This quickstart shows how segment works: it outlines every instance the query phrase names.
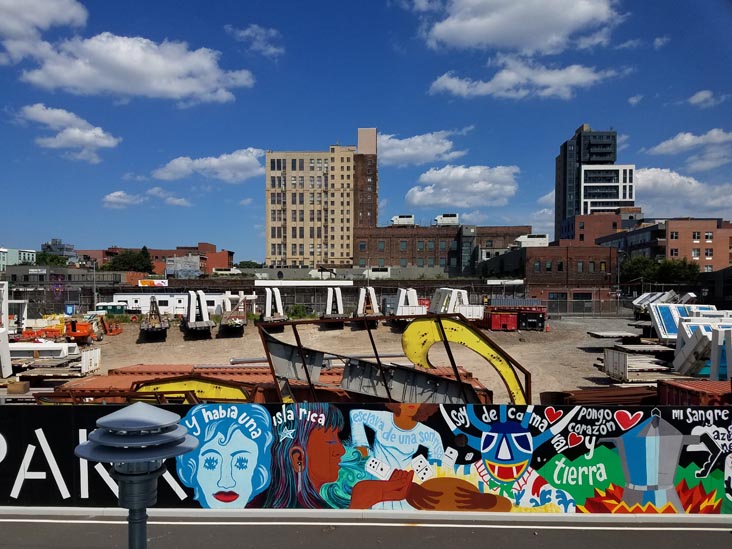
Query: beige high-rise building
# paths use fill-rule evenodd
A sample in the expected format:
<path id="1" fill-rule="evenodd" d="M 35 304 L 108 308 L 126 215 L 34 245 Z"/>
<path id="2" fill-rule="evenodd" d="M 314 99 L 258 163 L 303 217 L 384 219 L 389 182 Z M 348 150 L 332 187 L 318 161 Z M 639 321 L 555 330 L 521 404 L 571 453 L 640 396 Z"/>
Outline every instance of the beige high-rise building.
<path id="1" fill-rule="evenodd" d="M 353 232 L 356 227 L 376 227 L 378 206 L 377 135 L 376 128 L 358 128 L 358 146 L 331 145 L 328 151 L 266 151 L 266 249 L 265 264 L 269 266 L 332 267 L 344 267 L 353 265 L 354 247 Z"/>

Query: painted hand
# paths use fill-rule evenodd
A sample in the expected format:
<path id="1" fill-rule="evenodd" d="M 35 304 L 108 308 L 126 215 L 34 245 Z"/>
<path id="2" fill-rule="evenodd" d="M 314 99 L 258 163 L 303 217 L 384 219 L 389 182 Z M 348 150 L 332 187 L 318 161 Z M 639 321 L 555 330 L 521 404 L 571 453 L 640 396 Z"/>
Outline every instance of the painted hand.
<path id="1" fill-rule="evenodd" d="M 418 509 L 435 509 L 439 502 L 443 492 L 430 490 L 422 486 L 415 483 L 411 483 L 406 496 L 407 502 L 414 507 Z"/>

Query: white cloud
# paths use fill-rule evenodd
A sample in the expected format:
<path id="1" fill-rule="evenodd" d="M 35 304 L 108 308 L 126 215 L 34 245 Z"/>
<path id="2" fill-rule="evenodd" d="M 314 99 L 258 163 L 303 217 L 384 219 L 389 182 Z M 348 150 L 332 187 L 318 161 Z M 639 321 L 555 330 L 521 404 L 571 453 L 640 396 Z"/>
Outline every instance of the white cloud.
<path id="1" fill-rule="evenodd" d="M 732 143 L 732 132 L 728 133 L 721 129 L 715 128 L 703 135 L 698 136 L 688 132 L 682 132 L 652 148 L 648 152 L 652 154 L 675 154 L 687 151 L 700 146 L 709 145 L 714 145 L 728 143 Z"/>
<path id="2" fill-rule="evenodd" d="M 473 210 L 473 211 L 461 213 L 460 216 L 460 221 L 465 224 L 482 225 L 488 222 L 490 218 L 487 213 L 482 212 L 478 210 Z"/>
<path id="3" fill-rule="evenodd" d="M 239 205 L 244 206 L 248 206 L 252 204 L 253 202 L 253 198 L 249 197 L 250 198 L 245 198 L 239 201 Z"/>
<path id="4" fill-rule="evenodd" d="M 128 194 L 124 191 L 115 191 L 108 194 L 103 198 L 103 206 L 108 208 L 117 209 L 122 209 L 130 206 L 139 204 L 145 201 L 146 197 L 139 195 L 132 195 Z"/>
<path id="5" fill-rule="evenodd" d="M 379 160 L 381 164 L 402 166 L 411 165 L 418 165 L 430 162 L 441 161 L 449 161 L 465 155 L 468 151 L 462 150 L 455 150 L 453 141 L 449 138 L 454 135 L 463 135 L 465 130 L 460 132 L 452 131 L 438 131 L 400 139 L 391 134 L 378 134 L 378 140 Z"/>
<path id="6" fill-rule="evenodd" d="M 427 30 L 427 43 L 433 47 L 444 45 L 456 48 L 465 48 L 513 50 L 525 53 L 557 53 L 567 48 L 575 37 L 580 38 L 595 34 L 599 29 L 616 25 L 623 18 L 614 9 L 615 0 L 523 0 L 519 2 L 512 0 L 453 0 L 448 3 L 445 18 Z"/>
<path id="7" fill-rule="evenodd" d="M 504 206 L 517 191 L 518 185 L 515 179 L 520 170 L 517 166 L 498 166 L 494 168 L 486 166 L 456 166 L 448 165 L 442 168 L 433 168 L 422 174 L 418 179 L 422 186 L 413 186 L 407 193 L 405 198 L 408 205 L 417 207 L 444 206 L 455 208 L 473 208 L 481 206 Z"/>
<path id="8" fill-rule="evenodd" d="M 624 42 L 616 46 L 615 49 L 637 49 L 642 45 L 642 41 L 639 39 L 632 39 Z"/>
<path id="9" fill-rule="evenodd" d="M 670 217 L 679 216 L 718 217 L 729 218 L 729 213 L 732 209 L 732 184 L 712 185 L 704 183 L 692 177 L 682 175 L 671 170 L 655 168 L 637 169 L 635 175 L 636 203 L 642 207 L 646 217 Z"/>
<path id="10" fill-rule="evenodd" d="M 139 96 L 153 98 L 174 99 L 184 106 L 205 102 L 226 102 L 235 100 L 230 89 L 253 87 L 254 76 L 247 70 L 223 71 L 218 64 L 219 52 L 205 48 L 190 50 L 185 42 L 166 42 L 158 43 L 139 37 L 122 37 L 106 32 L 88 39 L 75 38 L 62 42 L 57 49 L 49 46 L 26 54 L 35 57 L 39 64 L 38 68 L 22 72 L 22 79 L 39 87 L 50 90 L 61 89 L 70 93 L 80 95 L 110 94 L 124 99 Z"/>
<path id="11" fill-rule="evenodd" d="M 38 37 L 41 31 L 45 31 L 54 26 L 69 26 L 80 27 L 86 24 L 87 12 L 83 5 L 75 0 L 0 0 L 0 39 L 33 39 Z"/>
<path id="12" fill-rule="evenodd" d="M 398 5 L 402 8 L 417 13 L 422 13 L 436 11 L 440 11 L 443 6 L 442 0 L 396 0 Z"/>
<path id="13" fill-rule="evenodd" d="M 263 175 L 265 171 L 258 159 L 265 155 L 265 150 L 252 148 L 238 150 L 228 154 L 224 154 L 218 157 L 207 157 L 195 159 L 188 157 L 179 157 L 172 160 L 162 167 L 156 170 L 152 174 L 154 178 L 164 180 L 175 180 L 188 177 L 196 173 L 205 177 L 224 181 L 230 183 L 238 183 L 247 179 Z"/>
<path id="14" fill-rule="evenodd" d="M 575 89 L 592 87 L 604 80 L 617 76 L 617 72 L 611 69 L 599 71 L 592 67 L 573 65 L 561 68 L 552 68 L 512 56 L 499 56 L 494 63 L 501 67 L 489 82 L 457 77 L 451 72 L 445 73 L 432 83 L 429 93 L 438 93 L 442 92 L 466 98 L 485 96 L 490 96 L 502 98 L 519 99 L 535 96 L 542 97 L 553 97 L 567 100 L 573 97 Z"/>
<path id="15" fill-rule="evenodd" d="M 97 163 L 101 161 L 96 151 L 101 148 L 114 148 L 123 140 L 109 134 L 99 127 L 95 127 L 85 120 L 73 113 L 62 109 L 50 108 L 41 103 L 22 107 L 20 114 L 21 119 L 39 123 L 51 130 L 58 131 L 53 137 L 39 137 L 34 141 L 43 148 L 60 149 L 68 150 L 68 156 L 91 163 Z"/>
<path id="16" fill-rule="evenodd" d="M 150 179 L 147 176 L 143 175 L 139 175 L 132 172 L 128 172 L 124 174 L 123 173 L 122 179 L 126 181 L 136 181 L 140 182 L 147 181 Z"/>
<path id="17" fill-rule="evenodd" d="M 578 38 L 577 43 L 577 47 L 580 49 L 590 49 L 599 46 L 606 46 L 610 43 L 611 27 L 606 27 L 601 29 L 593 34 Z"/>
<path id="18" fill-rule="evenodd" d="M 655 38 L 653 43 L 654 49 L 658 50 L 662 48 L 667 44 L 669 43 L 670 39 L 671 38 L 667 36 L 663 36 L 661 37 L 657 37 Z"/>
<path id="19" fill-rule="evenodd" d="M 249 51 L 269 57 L 274 58 L 285 53 L 285 48 L 277 44 L 281 39 L 281 34 L 278 30 L 270 28 L 265 28 L 255 24 L 252 24 L 242 30 L 229 25 L 224 26 L 227 33 L 233 36 L 235 40 L 246 44 Z"/>
<path id="20" fill-rule="evenodd" d="M 160 187 L 154 187 L 146 191 L 148 195 L 156 197 L 162 199 L 165 204 L 167 205 L 185 207 L 190 207 L 191 203 L 187 199 L 176 196 L 174 193 L 167 191 Z"/>
<path id="21" fill-rule="evenodd" d="M 644 97 L 642 94 L 638 94 L 628 98 L 628 102 L 631 106 L 635 106 L 641 102 Z"/>
<path id="22" fill-rule="evenodd" d="M 696 150 L 700 151 L 687 158 L 686 163 L 688 171 L 696 172 L 709 170 L 732 163 L 732 132 L 726 132 L 720 128 L 715 128 L 702 135 L 696 135 L 689 132 L 680 132 L 675 136 L 651 148 L 646 152 L 656 155 L 672 155 L 690 152 Z"/>
<path id="23" fill-rule="evenodd" d="M 533 234 L 549 234 L 551 240 L 554 230 L 554 212 L 553 208 L 544 208 L 531 213 L 529 217 L 531 222 L 532 230 Z"/>
<path id="24" fill-rule="evenodd" d="M 702 108 L 709 108 L 717 105 L 725 101 L 730 96 L 726 95 L 716 95 L 710 90 L 702 90 L 692 95 L 687 101 L 690 104 Z"/>
<path id="25" fill-rule="evenodd" d="M 388 200 L 385 198 L 381 198 L 378 202 L 378 217 L 382 219 L 386 219 L 387 218 L 387 214 Z"/>
<path id="26" fill-rule="evenodd" d="M 626 134 L 619 134 L 616 139 L 617 147 L 618 152 L 622 151 L 628 148 L 629 144 L 630 136 Z"/>
<path id="27" fill-rule="evenodd" d="M 548 193 L 540 197 L 536 202 L 541 205 L 554 206 L 555 202 L 555 191 L 553 190 Z"/>

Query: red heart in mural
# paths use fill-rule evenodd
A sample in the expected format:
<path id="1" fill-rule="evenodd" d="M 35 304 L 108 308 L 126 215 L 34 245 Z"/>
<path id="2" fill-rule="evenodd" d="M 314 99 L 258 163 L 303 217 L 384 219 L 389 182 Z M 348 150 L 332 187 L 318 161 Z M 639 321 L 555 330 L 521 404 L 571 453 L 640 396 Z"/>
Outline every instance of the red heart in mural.
<path id="1" fill-rule="evenodd" d="M 583 440 L 584 438 L 583 436 L 573 432 L 569 434 L 568 441 L 569 446 L 572 447 L 579 445 Z"/>
<path id="2" fill-rule="evenodd" d="M 545 415 L 547 420 L 551 423 L 553 423 L 563 416 L 563 410 L 555 410 L 552 406 L 545 408 Z"/>
<path id="3" fill-rule="evenodd" d="M 639 422 L 643 415 L 641 411 L 638 411 L 631 415 L 628 411 L 624 410 L 619 410 L 614 413 L 615 419 L 619 425 L 624 431 L 632 428 Z"/>

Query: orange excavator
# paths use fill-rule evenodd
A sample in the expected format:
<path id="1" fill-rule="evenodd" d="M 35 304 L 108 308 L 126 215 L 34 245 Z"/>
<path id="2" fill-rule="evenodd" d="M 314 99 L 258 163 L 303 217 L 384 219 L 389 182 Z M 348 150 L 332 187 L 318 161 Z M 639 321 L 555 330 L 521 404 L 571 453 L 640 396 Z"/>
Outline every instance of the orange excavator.
<path id="1" fill-rule="evenodd" d="M 65 337 L 67 341 L 73 341 L 80 344 L 89 344 L 94 341 L 101 341 L 104 337 L 104 332 L 100 325 L 97 315 L 92 315 L 93 317 L 88 316 L 83 320 L 70 319 L 65 322 Z"/>

